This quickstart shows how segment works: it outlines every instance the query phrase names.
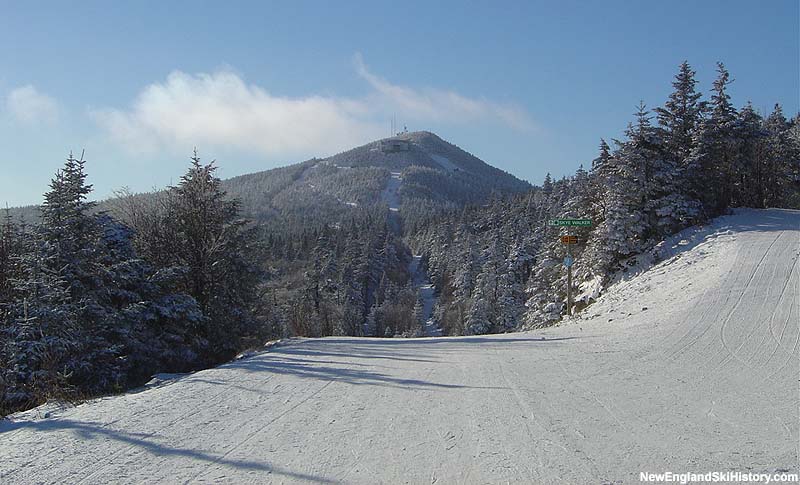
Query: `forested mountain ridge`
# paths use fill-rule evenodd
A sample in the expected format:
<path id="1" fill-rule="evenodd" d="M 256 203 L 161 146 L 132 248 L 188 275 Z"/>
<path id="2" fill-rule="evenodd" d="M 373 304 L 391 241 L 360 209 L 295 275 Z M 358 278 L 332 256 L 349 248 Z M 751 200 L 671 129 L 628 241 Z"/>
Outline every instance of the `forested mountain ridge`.
<path id="1" fill-rule="evenodd" d="M 432 133 L 424 132 L 399 133 L 393 137 L 372 142 L 327 158 L 313 159 L 285 167 L 239 176 L 223 181 L 222 185 L 231 197 L 240 200 L 243 214 L 258 221 L 274 224 L 284 221 L 291 226 L 298 225 L 310 226 L 323 224 L 349 217 L 355 208 L 370 210 L 376 206 L 386 207 L 381 195 L 392 172 L 400 173 L 403 181 L 398 193 L 403 205 L 411 212 L 419 206 L 448 208 L 485 202 L 494 194 L 512 194 L 530 190 L 530 184 L 488 164 Z"/>

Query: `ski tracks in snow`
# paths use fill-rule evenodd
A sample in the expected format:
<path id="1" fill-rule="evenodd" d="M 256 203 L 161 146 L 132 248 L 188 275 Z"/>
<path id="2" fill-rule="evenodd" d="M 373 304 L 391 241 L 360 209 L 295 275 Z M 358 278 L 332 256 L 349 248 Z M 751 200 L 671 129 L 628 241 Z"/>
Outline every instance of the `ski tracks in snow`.
<path id="1" fill-rule="evenodd" d="M 388 339 L 329 338 L 304 340 L 173 381 L 164 386 L 90 402 L 43 419 L 34 411 L 18 415 L 0 431 L 0 481 L 11 483 L 314 483 L 635 483 L 640 471 L 679 470 L 798 471 L 800 344 L 799 271 L 800 211 L 741 211 L 726 219 L 732 226 L 730 237 L 713 238 L 611 290 L 587 311 L 595 315 L 540 332 L 456 338 Z"/>

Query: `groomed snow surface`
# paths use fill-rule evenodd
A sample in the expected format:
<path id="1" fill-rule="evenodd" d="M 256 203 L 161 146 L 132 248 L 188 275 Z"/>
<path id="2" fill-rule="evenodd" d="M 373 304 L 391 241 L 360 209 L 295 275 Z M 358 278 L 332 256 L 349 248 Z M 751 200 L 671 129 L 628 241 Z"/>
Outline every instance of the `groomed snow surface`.
<path id="1" fill-rule="evenodd" d="M 798 471 L 800 343 L 799 212 L 745 210 L 715 221 L 702 240 L 637 277 L 618 283 L 581 317 L 545 331 L 461 338 L 393 339 L 326 338 L 293 341 L 254 356 L 163 383 L 156 387 L 45 414 L 46 407 L 13 416 L 0 426 L 0 482 L 5 483 L 392 483 L 638 483 L 639 472 Z"/>

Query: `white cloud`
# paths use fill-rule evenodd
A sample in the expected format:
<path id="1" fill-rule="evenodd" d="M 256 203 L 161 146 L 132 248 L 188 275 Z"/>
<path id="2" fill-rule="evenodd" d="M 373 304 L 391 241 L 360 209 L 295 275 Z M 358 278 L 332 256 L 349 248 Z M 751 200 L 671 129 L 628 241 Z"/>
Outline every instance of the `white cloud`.
<path id="1" fill-rule="evenodd" d="M 145 88 L 128 111 L 114 110 L 93 111 L 94 118 L 116 138 L 136 150 L 148 151 L 164 146 L 184 149 L 197 144 L 225 145 L 266 154 L 284 154 L 306 152 L 310 150 L 324 152 L 355 144 L 377 134 L 372 125 L 362 119 L 365 107 L 356 102 L 328 97 L 314 96 L 294 99 L 274 96 L 259 87 L 247 84 L 237 75 L 229 71 L 220 71 L 213 74 L 190 75 L 177 71 L 169 75 L 165 83 L 155 83 Z"/>
<path id="2" fill-rule="evenodd" d="M 479 121 L 500 122 L 519 131 L 533 131 L 536 126 L 525 111 L 515 106 L 500 104 L 481 99 L 472 99 L 451 91 L 428 88 L 420 90 L 393 84 L 369 71 L 360 54 L 356 54 L 354 61 L 359 76 L 366 80 L 375 91 L 373 103 L 389 108 L 401 115 L 415 120 L 460 123 Z"/>
<path id="3" fill-rule="evenodd" d="M 192 75 L 177 71 L 170 74 L 164 82 L 151 84 L 142 91 L 128 110 L 110 109 L 96 110 L 91 113 L 95 120 L 117 140 L 136 152 L 145 152 L 165 148 L 184 151 L 195 145 L 225 146 L 271 156 L 299 154 L 329 154 L 384 136 L 388 114 L 396 113 L 402 118 L 419 123 L 423 129 L 425 122 L 460 123 L 474 121 L 500 122 L 516 129 L 529 130 L 533 125 L 528 116 L 521 110 L 465 97 L 450 91 L 428 90 L 421 92 L 410 88 L 393 85 L 369 72 L 358 55 L 356 61 L 357 72 L 371 86 L 371 91 L 358 99 L 316 95 L 294 98 L 276 96 L 260 87 L 245 83 L 240 76 L 229 70 L 221 70 L 211 74 Z"/>
<path id="4" fill-rule="evenodd" d="M 40 92 L 33 85 L 27 85 L 15 89 L 10 92 L 6 99 L 6 108 L 15 118 L 26 123 L 35 123 L 40 122 L 53 123 L 57 121 L 60 112 L 57 101 L 51 97 Z"/>

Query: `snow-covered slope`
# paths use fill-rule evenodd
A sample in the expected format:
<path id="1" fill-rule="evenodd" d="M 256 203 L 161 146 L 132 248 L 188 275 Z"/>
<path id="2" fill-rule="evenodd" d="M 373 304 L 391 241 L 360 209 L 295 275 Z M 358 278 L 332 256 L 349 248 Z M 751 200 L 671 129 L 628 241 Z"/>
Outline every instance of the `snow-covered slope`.
<path id="1" fill-rule="evenodd" d="M 95 401 L 45 416 L 42 409 L 20 414 L 0 425 L 0 483 L 218 483 L 311 482 L 334 483 L 638 483 L 640 472 L 798 471 L 800 344 L 800 268 L 800 212 L 772 210 L 739 212 L 714 222 L 697 244 L 684 244 L 683 251 L 636 277 L 615 285 L 582 317 L 547 331 L 486 337 L 410 339 L 332 338 L 296 341 L 261 354 L 175 380 L 148 390 Z"/>

